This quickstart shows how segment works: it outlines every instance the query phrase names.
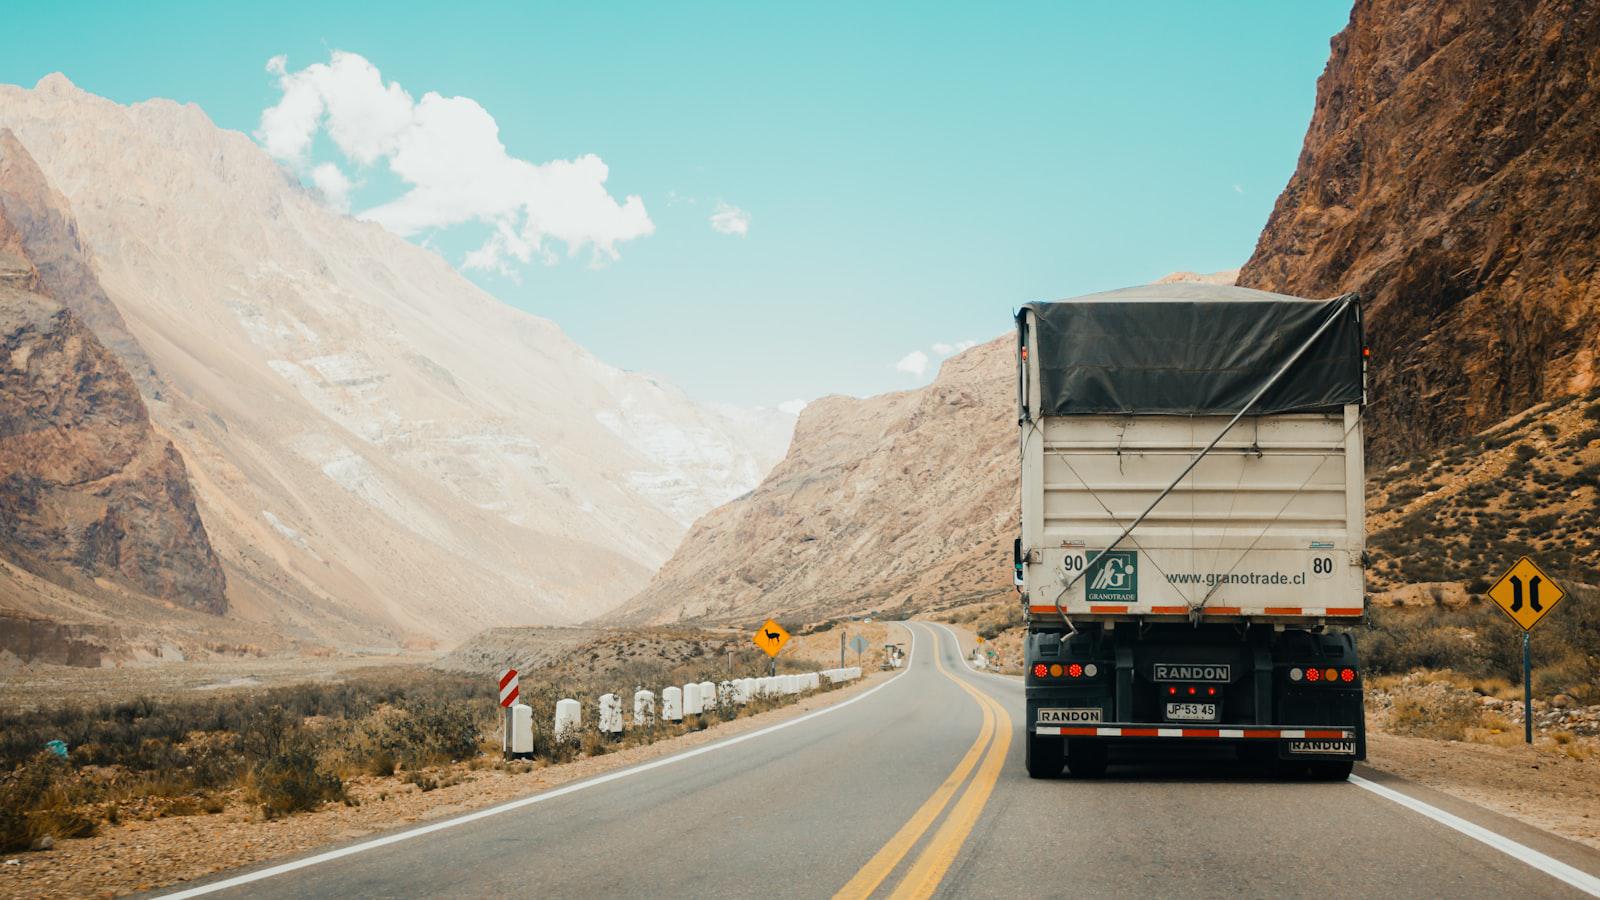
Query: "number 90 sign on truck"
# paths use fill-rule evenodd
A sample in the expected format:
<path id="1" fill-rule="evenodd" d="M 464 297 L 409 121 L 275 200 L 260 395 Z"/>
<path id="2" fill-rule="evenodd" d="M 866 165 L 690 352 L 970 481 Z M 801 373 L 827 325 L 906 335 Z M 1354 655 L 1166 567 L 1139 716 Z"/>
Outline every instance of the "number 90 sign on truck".
<path id="1" fill-rule="evenodd" d="M 1027 612 L 1025 675 L 1028 773 L 1033 777 L 1098 776 L 1115 755 L 1140 744 L 1145 752 L 1231 745 L 1242 756 L 1318 778 L 1343 779 L 1365 754 L 1361 674 L 1353 635 L 1337 626 L 1359 623 L 1364 615 L 1362 411 L 1365 399 L 1365 354 L 1358 296 L 1311 300 L 1228 286 L 1169 283 L 1024 306 L 1017 316 L 1018 408 L 1021 453 L 1021 535 L 1014 547 L 1015 579 Z"/>

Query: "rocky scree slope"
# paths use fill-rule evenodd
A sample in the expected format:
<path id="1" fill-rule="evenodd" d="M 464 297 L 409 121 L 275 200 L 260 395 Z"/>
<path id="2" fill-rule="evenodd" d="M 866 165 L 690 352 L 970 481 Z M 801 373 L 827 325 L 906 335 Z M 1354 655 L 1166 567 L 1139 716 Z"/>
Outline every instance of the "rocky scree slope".
<path id="1" fill-rule="evenodd" d="M 1376 459 L 1392 461 L 1478 431 L 1538 402 L 1584 392 L 1596 384 L 1596 353 L 1600 351 L 1600 4 L 1579 0 L 1356 0 L 1348 26 L 1334 39 L 1299 162 L 1239 278 L 1240 285 L 1298 295 L 1329 296 L 1352 289 L 1363 293 L 1372 355 L 1370 451 Z"/>
<path id="2" fill-rule="evenodd" d="M 75 239 L 90 252 L 94 272 L 156 374 L 142 385 L 150 415 L 187 461 L 199 509 L 228 579 L 229 619 L 310 645 L 381 649 L 452 641 L 489 625 L 573 622 L 613 607 L 644 585 L 697 515 L 753 487 L 787 445 L 787 424 L 750 423 L 689 400 L 669 384 L 605 365 L 572 342 L 553 323 L 515 310 L 478 289 L 438 256 L 382 229 L 328 209 L 244 135 L 218 128 L 197 108 L 160 100 L 124 106 L 87 94 L 54 74 L 31 89 L 0 85 L 0 127 L 10 127 L 76 214 Z"/>
<path id="3" fill-rule="evenodd" d="M 754 491 L 702 517 L 651 584 L 607 619 L 654 623 L 693 619 L 730 622 L 780 613 L 802 620 L 875 611 L 908 613 L 933 604 L 1007 595 L 1011 588 L 1009 562 L 1018 504 L 1013 376 L 1013 338 L 1007 335 L 946 360 L 934 382 L 924 388 L 861 399 L 835 396 L 815 401 L 802 411 L 788 455 Z"/>

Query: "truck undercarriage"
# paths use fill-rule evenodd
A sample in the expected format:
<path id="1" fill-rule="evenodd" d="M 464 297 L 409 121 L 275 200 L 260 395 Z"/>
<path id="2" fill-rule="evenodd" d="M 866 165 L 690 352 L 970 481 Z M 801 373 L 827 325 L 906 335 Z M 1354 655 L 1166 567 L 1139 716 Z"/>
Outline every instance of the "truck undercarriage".
<path id="1" fill-rule="evenodd" d="M 1073 633 L 1035 623 L 1026 640 L 1027 769 L 1033 778 L 1056 777 L 1064 766 L 1076 776 L 1100 775 L 1113 755 L 1139 745 L 1235 748 L 1242 759 L 1263 763 L 1285 773 L 1335 779 L 1347 777 L 1354 762 L 1366 758 L 1361 677 L 1354 640 L 1350 634 L 1239 623 L 1092 623 Z"/>

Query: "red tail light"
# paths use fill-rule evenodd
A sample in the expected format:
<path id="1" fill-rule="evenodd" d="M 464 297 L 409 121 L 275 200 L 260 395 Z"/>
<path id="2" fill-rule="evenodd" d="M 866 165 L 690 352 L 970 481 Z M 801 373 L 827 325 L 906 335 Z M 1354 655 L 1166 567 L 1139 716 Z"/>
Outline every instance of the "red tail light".
<path id="1" fill-rule="evenodd" d="M 1047 677 L 1048 669 L 1045 663 L 1038 663 L 1034 666 L 1033 671 L 1035 677 L 1040 678 Z"/>
<path id="2" fill-rule="evenodd" d="M 1169 687 L 1169 695 L 1177 695 L 1177 688 L 1174 686 Z"/>
<path id="3" fill-rule="evenodd" d="M 1320 680 L 1321 676 L 1320 670 L 1315 668 L 1307 668 L 1305 675 L 1307 681 L 1314 682 Z"/>
<path id="4" fill-rule="evenodd" d="M 1068 674 L 1073 678 L 1081 677 L 1083 673 L 1083 668 L 1081 664 L 1073 663 L 1068 669 Z"/>
<path id="5" fill-rule="evenodd" d="M 1208 696 L 1215 696 L 1217 691 L 1215 687 L 1208 687 L 1207 692 Z"/>
<path id="6" fill-rule="evenodd" d="M 1355 681 L 1356 673 L 1352 668 L 1344 668 L 1340 673 L 1340 677 L 1342 681 L 1347 683 Z"/>

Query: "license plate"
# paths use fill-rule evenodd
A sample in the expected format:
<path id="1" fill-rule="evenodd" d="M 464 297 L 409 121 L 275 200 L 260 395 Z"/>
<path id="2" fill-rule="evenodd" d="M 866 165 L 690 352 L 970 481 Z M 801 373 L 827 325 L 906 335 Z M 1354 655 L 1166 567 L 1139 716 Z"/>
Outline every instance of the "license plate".
<path id="1" fill-rule="evenodd" d="M 1356 752 L 1356 742 L 1352 740 L 1292 740 L 1287 743 L 1289 753 L 1308 754 L 1332 754 L 1353 756 Z"/>
<path id="2" fill-rule="evenodd" d="M 1100 723 L 1102 719 L 1102 710 L 1098 708 L 1040 708 L 1038 712 L 1036 724 L 1057 725 L 1092 723 Z"/>
<path id="3" fill-rule="evenodd" d="M 1166 708 L 1166 716 L 1168 720 L 1189 721 L 1214 721 L 1217 717 L 1217 705 L 1213 703 L 1167 703 Z"/>

